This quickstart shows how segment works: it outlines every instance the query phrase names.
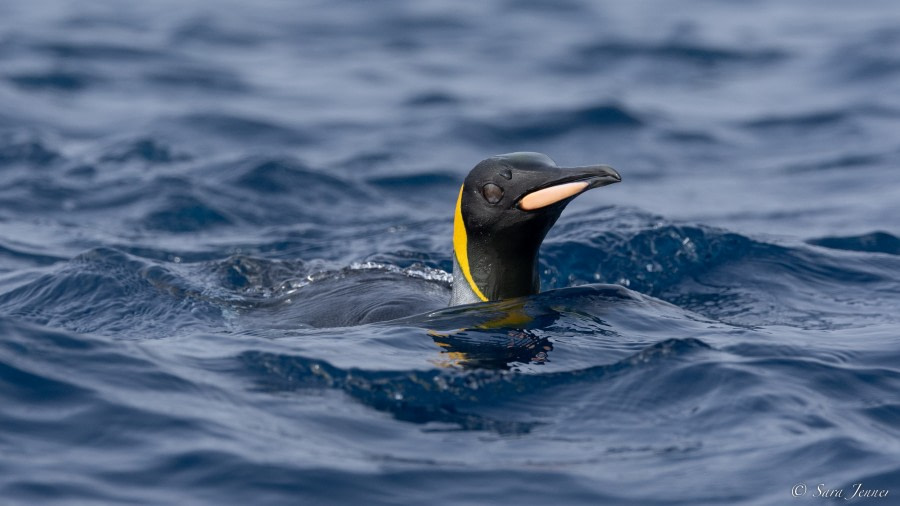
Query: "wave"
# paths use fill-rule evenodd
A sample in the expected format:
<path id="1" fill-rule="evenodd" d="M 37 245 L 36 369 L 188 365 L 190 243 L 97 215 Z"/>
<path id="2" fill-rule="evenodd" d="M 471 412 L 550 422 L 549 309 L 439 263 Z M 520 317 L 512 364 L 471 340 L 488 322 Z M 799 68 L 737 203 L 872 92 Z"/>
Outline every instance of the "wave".
<path id="1" fill-rule="evenodd" d="M 585 64 L 598 64 L 607 65 L 621 59 L 646 59 L 667 65 L 678 64 L 705 67 L 740 64 L 759 66 L 777 63 L 788 57 L 788 53 L 781 49 L 763 48 L 756 49 L 731 47 L 720 45 L 694 43 L 675 40 L 653 43 L 634 41 L 614 41 L 595 42 L 582 48 L 577 52 Z"/>
<path id="2" fill-rule="evenodd" d="M 449 279 L 447 273 L 422 266 L 412 266 L 404 269 L 371 263 L 355 264 L 342 269 L 328 269 L 314 262 L 278 261 L 239 256 L 217 261 L 186 264 L 146 260 L 109 248 L 98 248 L 84 253 L 34 279 L 0 294 L 0 307 L 3 313 L 38 323 L 77 331 L 108 335 L 126 330 L 145 337 L 170 334 L 201 328 L 229 325 L 228 314 L 241 312 L 246 327 L 290 329 L 316 327 L 336 327 L 388 320 L 444 307 L 449 299 Z M 37 264 L 51 264 L 55 259 L 29 255 L 25 257 Z"/>
<path id="3" fill-rule="evenodd" d="M 172 45 L 181 46 L 187 44 L 207 44 L 213 46 L 228 46 L 242 48 L 253 48 L 263 43 L 268 39 L 266 34 L 245 29 L 242 25 L 230 25 L 215 16 L 200 16 L 187 20 L 174 29 L 171 35 Z"/>
<path id="4" fill-rule="evenodd" d="M 405 100 L 404 104 L 412 108 L 446 106 L 452 106 L 460 104 L 462 101 L 461 97 L 453 93 L 442 91 L 427 91 L 418 93 Z"/>
<path id="5" fill-rule="evenodd" d="M 857 85 L 863 83 L 870 85 L 874 81 L 888 80 L 897 76 L 900 71 L 900 60 L 897 56 L 897 50 L 900 46 L 900 31 L 895 27 L 880 27 L 862 32 L 862 37 L 857 37 L 832 49 L 821 70 L 844 84 Z"/>
<path id="6" fill-rule="evenodd" d="M 146 73 L 145 78 L 150 84 L 178 90 L 184 90 L 200 92 L 205 94 L 214 93 L 246 93 L 252 91 L 252 87 L 238 75 L 221 69 L 210 67 L 180 63 L 168 66 Z"/>
<path id="7" fill-rule="evenodd" d="M 314 171 L 297 160 L 284 158 L 286 159 L 272 159 L 252 160 L 238 164 L 237 171 L 228 181 L 231 185 L 262 194 L 291 194 L 293 199 L 303 195 L 303 200 L 309 205 L 332 203 L 343 200 L 348 193 L 359 199 L 364 192 L 348 181 L 329 175 Z"/>
<path id="8" fill-rule="evenodd" d="M 616 283 L 655 296 L 716 319 L 747 325 L 785 324 L 813 328 L 859 324 L 861 317 L 876 318 L 887 310 L 887 303 L 873 295 L 883 293 L 888 301 L 899 292 L 893 276 L 899 266 L 894 259 L 848 258 L 801 246 L 758 241 L 742 235 L 698 225 L 675 225 L 642 213 L 633 213 L 617 208 L 608 208 L 568 217 L 555 228 L 542 250 L 542 279 L 547 288 L 599 282 Z M 799 291 L 820 294 L 814 297 L 804 296 Z"/>
<path id="9" fill-rule="evenodd" d="M 245 295 L 249 286 L 262 287 L 267 297 L 248 299 L 244 296 L 230 301 L 233 306 L 241 308 L 247 320 L 244 324 L 250 327 L 289 329 L 346 327 L 391 320 L 444 307 L 450 296 L 448 274 L 419 265 L 404 269 L 371 263 L 355 264 L 345 268 L 334 270 L 307 269 L 299 272 L 291 268 L 284 270 L 282 265 L 256 261 L 249 263 L 262 268 L 250 275 L 253 279 L 272 282 L 279 279 L 273 292 L 272 285 L 245 282 L 249 264 L 244 260 L 228 260 L 224 265 L 233 265 L 226 270 L 231 275 L 237 274 L 234 262 L 240 262 L 243 272 L 235 279 Z M 259 276 L 272 276 L 273 267 L 282 271 L 274 279 L 262 280 Z"/>
<path id="10" fill-rule="evenodd" d="M 175 234 L 291 224 L 366 223 L 398 220 L 403 207 L 375 205 L 384 198 L 377 191 L 393 191 L 402 181 L 357 181 L 327 174 L 292 157 L 266 157 L 252 156 L 212 163 L 196 163 L 194 153 L 156 136 L 116 140 L 94 151 L 75 157 L 64 156 L 44 140 L 26 137 L 0 139 L 0 159 L 7 176 L 6 183 L 0 192 L 0 207 L 14 214 L 29 213 L 65 220 L 75 212 L 83 223 L 107 223 L 111 209 L 127 223 L 122 230 L 111 230 L 129 235 L 136 229 Z M 435 184 L 441 185 L 446 178 L 437 177 Z M 42 170 L 23 170 L 30 166 Z"/>
<path id="11" fill-rule="evenodd" d="M 787 165 L 784 170 L 789 173 L 803 174 L 806 173 L 819 173 L 827 171 L 848 170 L 864 170 L 879 166 L 885 162 L 888 162 L 895 155 L 892 153 L 844 153 L 839 155 L 795 163 Z"/>
<path id="12" fill-rule="evenodd" d="M 97 159 L 97 163 L 116 164 L 136 161 L 157 164 L 170 164 L 189 161 L 193 159 L 189 153 L 178 150 L 163 139 L 148 137 L 143 137 L 118 142 L 105 148 Z"/>
<path id="13" fill-rule="evenodd" d="M 175 233 L 183 233 L 203 231 L 235 224 L 235 219 L 231 217 L 227 211 L 210 204 L 193 195 L 185 194 L 181 195 L 170 195 L 164 198 L 159 209 L 149 213 L 140 221 L 145 229 Z"/>
<path id="14" fill-rule="evenodd" d="M 61 267 L 53 267 L 63 259 L 27 247 L 13 247 L 8 254 L 17 262 L 54 268 L 29 287 L 2 294 L 2 305 L 37 316 L 36 322 L 59 321 L 66 329 L 87 323 L 63 316 L 67 309 L 89 319 L 78 299 L 88 293 L 106 294 L 105 305 L 131 305 L 122 297 L 136 286 L 150 289 L 140 277 L 161 270 L 190 292 L 205 293 L 209 311 L 220 312 L 248 296 L 247 305 L 257 304 L 256 295 L 267 293 L 277 297 L 255 309 L 258 318 L 279 321 L 280 328 L 349 326 L 404 317 L 445 307 L 448 296 L 449 243 L 430 237 L 445 223 L 429 222 L 408 228 L 384 225 L 376 229 L 364 224 L 345 226 L 341 235 L 326 234 L 328 219 L 319 223 L 256 238 L 253 243 L 235 245 L 256 253 L 212 261 L 217 255 L 195 248 L 183 251 L 124 243 L 119 251 L 101 248 L 77 257 Z M 777 324 L 805 328 L 839 328 L 867 321 L 883 321 L 900 289 L 893 279 L 897 271 L 896 238 L 884 233 L 848 238 L 823 238 L 810 243 L 837 249 L 890 253 L 873 258 L 797 244 L 771 243 L 710 227 L 669 223 L 656 216 L 621 208 L 603 208 L 568 216 L 552 231 L 541 251 L 541 277 L 544 290 L 602 283 L 618 284 L 716 320 L 746 327 Z M 235 198 L 233 206 L 212 205 L 195 196 L 207 190 L 161 192 L 169 197 L 144 201 L 138 208 L 153 206 L 138 222 L 141 228 L 174 234 L 212 232 L 262 220 Z M 293 194 L 288 187 L 316 188 L 314 194 L 325 201 L 340 202 L 349 183 L 318 178 L 298 164 L 264 161 L 237 164 L 218 174 L 223 185 L 243 192 L 246 175 L 251 174 L 251 190 L 276 197 L 284 195 L 286 204 L 272 210 L 285 222 L 303 219 L 302 210 L 289 207 Z M 351 241 L 372 240 L 385 252 L 355 257 Z M 193 298 L 158 300 L 162 313 L 193 302 Z M 97 330 L 118 319 L 118 310 L 97 318 Z M 558 304 L 577 307 L 578 297 L 571 291 Z M 258 256 L 274 254 L 294 260 L 267 260 Z M 416 276 L 416 268 L 434 273 L 432 278 Z M 166 184 L 183 185 L 175 179 Z"/>
<path id="15" fill-rule="evenodd" d="M 484 430 L 507 434 L 528 433 L 537 423 L 493 418 L 470 412 L 474 406 L 513 403 L 522 395 L 539 396 L 546 391 L 581 382 L 594 383 L 627 370 L 650 368 L 658 371 L 664 362 L 684 360 L 688 356 L 710 348 L 704 342 L 693 339 L 673 339 L 655 344 L 628 358 L 614 364 L 567 372 L 536 375 L 522 375 L 503 371 L 479 369 L 462 374 L 440 370 L 384 372 L 340 369 L 325 362 L 302 357 L 253 352 L 245 352 L 239 356 L 247 370 L 255 375 L 258 389 L 291 391 L 316 388 L 331 388 L 343 390 L 359 401 L 376 409 L 389 412 L 399 419 L 417 423 L 441 422 L 453 424 L 465 430 Z"/>
<path id="16" fill-rule="evenodd" d="M 884 253 L 892 255 L 900 255 L 900 238 L 886 232 L 880 231 L 854 236 L 833 236 L 810 239 L 807 243 L 832 249 L 852 251 L 867 252 Z"/>
<path id="17" fill-rule="evenodd" d="M 37 91 L 46 90 L 68 92 L 76 92 L 84 90 L 103 82 L 101 78 L 96 75 L 90 74 L 66 71 L 49 71 L 45 72 L 24 73 L 12 75 L 7 78 L 11 83 L 22 89 L 32 91 Z"/>
<path id="18" fill-rule="evenodd" d="M 125 338 L 145 339 L 150 336 L 170 336 L 187 329 L 202 326 L 206 322 L 221 326 L 221 308 L 209 303 L 193 285 L 165 268 L 109 248 L 99 248 L 81 254 L 33 280 L 0 294 L 0 308 L 4 314 L 44 325 L 80 332 L 119 335 Z"/>
<path id="19" fill-rule="evenodd" d="M 898 111 L 891 107 L 875 103 L 862 103 L 839 108 L 811 110 L 786 113 L 772 114 L 741 122 L 740 127 L 759 132 L 773 132 L 780 135 L 783 131 L 788 130 L 804 134 L 821 130 L 839 128 L 845 128 L 852 132 L 856 132 L 863 118 L 888 118 L 895 119 L 898 115 Z"/>
<path id="20" fill-rule="evenodd" d="M 172 124 L 172 126 L 193 133 L 203 132 L 220 139 L 237 139 L 243 142 L 267 142 L 283 145 L 304 145 L 317 141 L 317 136 L 308 130 L 282 124 L 272 119 L 251 117 L 245 115 L 216 112 L 195 112 L 163 122 Z"/>
<path id="21" fill-rule="evenodd" d="M 469 140 L 486 143 L 536 141 L 553 138 L 581 130 L 602 129 L 630 129 L 642 127 L 646 123 L 639 114 L 622 105 L 613 103 L 601 103 L 567 110 L 556 110 L 526 113 L 526 111 L 486 120 L 469 120 L 456 128 L 458 135 Z"/>
<path id="22" fill-rule="evenodd" d="M 743 127 L 762 130 L 780 128 L 809 129 L 820 127 L 825 127 L 846 122 L 853 117 L 853 111 L 849 110 L 828 110 L 824 111 L 816 111 L 786 115 L 765 117 L 744 122 Z"/>
<path id="23" fill-rule="evenodd" d="M 161 60 L 170 57 L 167 53 L 144 46 L 130 45 L 102 42 L 88 42 L 61 41 L 57 42 L 45 42 L 32 45 L 34 51 L 65 60 L 91 60 L 124 61 L 132 62 L 136 61 Z"/>
<path id="24" fill-rule="evenodd" d="M 0 269 L 0 272 L 11 271 L 22 267 L 41 266 L 51 265 L 65 260 L 65 258 L 60 256 L 50 255 L 34 249 L 26 245 L 17 244 L 13 241 L 5 240 L 0 240 L 0 256 L 3 260 L 3 265 Z"/>
<path id="25" fill-rule="evenodd" d="M 28 165 L 41 167 L 49 165 L 61 159 L 60 152 L 46 140 L 38 137 L 28 135 L 4 133 L 0 138 L 0 169 L 5 169 L 11 166 L 20 165 Z"/>

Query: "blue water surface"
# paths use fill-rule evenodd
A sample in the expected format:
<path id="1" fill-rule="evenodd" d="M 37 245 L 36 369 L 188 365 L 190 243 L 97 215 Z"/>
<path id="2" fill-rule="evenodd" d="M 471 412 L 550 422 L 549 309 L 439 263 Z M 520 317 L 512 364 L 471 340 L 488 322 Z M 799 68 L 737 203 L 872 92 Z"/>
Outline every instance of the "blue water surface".
<path id="1" fill-rule="evenodd" d="M 851 495 L 855 483 L 890 495 L 858 502 L 894 505 L 900 492 L 900 11 L 892 1 L 612 2 L 540 0 L 483 2 L 417 1 L 91 1 L 0 1 L 0 496 L 3 504 L 820 504 L 819 486 Z M 523 299 L 448 309 L 452 213 L 461 180 L 480 159 L 510 151 L 541 151 L 567 166 L 606 162 L 620 170 L 625 182 L 580 196 L 563 215 L 541 249 L 543 294 Z"/>

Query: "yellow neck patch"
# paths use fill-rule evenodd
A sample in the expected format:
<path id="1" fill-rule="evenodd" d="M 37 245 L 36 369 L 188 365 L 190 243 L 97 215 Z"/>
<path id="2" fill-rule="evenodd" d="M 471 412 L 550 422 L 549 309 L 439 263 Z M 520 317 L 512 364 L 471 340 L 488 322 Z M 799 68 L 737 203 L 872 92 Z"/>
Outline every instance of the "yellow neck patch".
<path id="1" fill-rule="evenodd" d="M 454 224 L 453 244 L 456 258 L 466 280 L 473 291 L 482 301 L 488 301 L 481 291 L 475 283 L 471 275 L 468 259 L 467 246 L 467 234 L 463 220 L 461 207 L 464 187 L 461 187 L 455 213 Z"/>

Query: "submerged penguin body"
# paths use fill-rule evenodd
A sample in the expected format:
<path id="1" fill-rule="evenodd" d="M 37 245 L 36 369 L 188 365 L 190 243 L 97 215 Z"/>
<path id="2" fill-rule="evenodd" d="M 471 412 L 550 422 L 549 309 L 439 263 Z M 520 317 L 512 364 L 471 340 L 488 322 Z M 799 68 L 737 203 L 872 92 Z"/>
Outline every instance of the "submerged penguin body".
<path id="1" fill-rule="evenodd" d="M 558 167 L 546 154 L 522 152 L 495 156 L 478 163 L 466 178 L 460 190 L 454 220 L 453 288 L 450 305 L 456 305 L 498 300 L 539 293 L 538 252 L 542 241 L 569 202 L 584 191 L 621 181 L 620 175 L 613 169 L 604 165 L 564 168 Z"/>

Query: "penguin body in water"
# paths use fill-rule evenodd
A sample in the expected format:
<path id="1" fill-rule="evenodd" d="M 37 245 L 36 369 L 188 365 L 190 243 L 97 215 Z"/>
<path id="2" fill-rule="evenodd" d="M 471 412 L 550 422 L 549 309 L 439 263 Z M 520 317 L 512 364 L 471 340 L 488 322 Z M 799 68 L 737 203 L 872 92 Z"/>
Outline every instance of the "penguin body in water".
<path id="1" fill-rule="evenodd" d="M 466 178 L 460 190 L 454 220 L 453 285 L 450 306 L 498 300 L 535 294 L 540 291 L 538 254 L 541 243 L 568 203 L 584 191 L 622 181 L 620 175 L 611 167 L 600 165 L 566 168 L 559 167 L 547 155 L 531 152 L 518 152 L 491 157 L 477 164 Z"/>

